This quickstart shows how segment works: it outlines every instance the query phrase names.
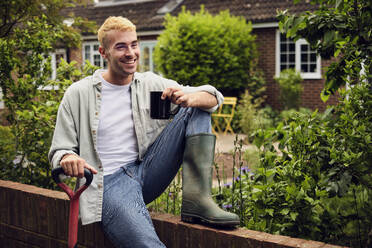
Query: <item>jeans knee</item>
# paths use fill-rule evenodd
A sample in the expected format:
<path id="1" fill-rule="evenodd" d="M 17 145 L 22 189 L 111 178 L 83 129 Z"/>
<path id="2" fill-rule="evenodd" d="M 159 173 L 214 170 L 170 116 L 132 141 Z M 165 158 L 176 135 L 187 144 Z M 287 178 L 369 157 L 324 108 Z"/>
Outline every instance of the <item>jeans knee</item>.
<path id="1" fill-rule="evenodd" d="M 189 116 L 189 117 L 186 129 L 186 136 L 189 136 L 194 134 L 203 133 L 210 133 L 211 131 L 211 113 L 202 110 L 198 108 L 189 108 L 187 109 Z"/>
<path id="2" fill-rule="evenodd" d="M 210 113 L 200 109 L 198 108 L 189 107 L 185 108 L 180 108 L 180 111 L 177 113 L 183 116 L 187 116 L 189 118 L 205 119 L 208 121 L 210 121 L 211 117 L 211 115 Z"/>

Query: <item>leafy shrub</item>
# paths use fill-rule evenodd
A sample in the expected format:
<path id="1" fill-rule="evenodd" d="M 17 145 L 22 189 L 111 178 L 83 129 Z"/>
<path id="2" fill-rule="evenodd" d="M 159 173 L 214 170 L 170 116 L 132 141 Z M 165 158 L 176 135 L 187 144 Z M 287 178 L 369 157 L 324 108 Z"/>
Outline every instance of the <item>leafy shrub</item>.
<path id="1" fill-rule="evenodd" d="M 268 132 L 261 130 L 255 140 L 255 144 L 262 149 L 260 165 L 256 167 L 252 174 L 242 175 L 238 181 L 235 181 L 235 191 L 241 187 L 244 196 L 242 202 L 237 202 L 233 208 L 237 211 L 244 211 L 244 225 L 248 228 L 273 233 L 279 233 L 293 236 L 302 237 L 306 234 L 315 237 L 320 234 L 314 227 L 318 222 L 322 211 L 320 200 L 328 194 L 324 189 L 317 184 L 318 180 L 313 177 L 317 174 L 317 166 L 312 166 L 306 171 L 302 171 L 303 167 L 298 163 L 291 163 L 292 159 L 295 155 L 285 150 L 282 143 L 278 145 L 283 148 L 280 155 L 273 144 L 279 140 L 285 140 L 291 135 L 298 134 L 300 131 L 292 127 L 287 127 L 279 124 L 278 128 Z M 306 126 L 313 120 L 311 116 L 307 118 L 302 118 L 302 124 Z M 308 132 L 302 134 L 308 139 L 313 135 Z M 313 151 L 315 154 L 318 150 L 314 147 Z M 284 147 L 289 150 L 290 148 Z"/>
<path id="2" fill-rule="evenodd" d="M 245 18 L 232 16 L 226 11 L 214 16 L 205 11 L 203 6 L 199 13 L 192 14 L 184 9 L 181 12 L 177 17 L 167 15 L 165 18 L 165 30 L 159 37 L 155 50 L 154 59 L 158 69 L 165 76 L 173 79 L 183 84 L 194 85 L 210 84 L 223 91 L 225 95 L 234 95 L 240 90 L 245 89 L 249 84 L 252 93 L 258 91 L 261 87 L 259 82 L 261 79 L 253 77 L 255 69 L 256 58 L 258 57 L 254 40 L 256 39 L 251 33 L 252 29 L 252 25 L 246 22 Z"/>
<path id="3" fill-rule="evenodd" d="M 12 180 L 44 187 L 52 187 L 50 175 L 50 167 L 46 155 L 49 148 L 58 106 L 66 85 L 71 84 L 71 75 L 66 74 L 63 80 L 56 82 L 51 82 L 51 57 L 47 55 L 53 52 L 57 46 L 62 44 L 66 47 L 76 47 L 81 43 L 80 31 L 89 32 L 93 31 L 94 22 L 87 21 L 80 17 L 69 16 L 74 20 L 71 25 L 64 24 L 67 12 L 60 14 L 62 9 L 66 10 L 67 6 L 71 7 L 82 4 L 80 0 L 56 1 L 40 0 L 42 1 L 6 1 L 6 8 L 0 8 L 2 15 L 0 33 L 0 85 L 6 111 L 2 112 L 1 122 L 10 126 L 2 129 L 7 135 L 1 141 L 1 163 L 0 175 L 2 179 Z M 41 12 L 40 6 L 45 7 Z"/>
<path id="4" fill-rule="evenodd" d="M 280 91 L 280 96 L 281 104 L 283 105 L 284 109 L 298 109 L 300 104 L 300 97 L 303 90 L 302 84 L 301 84 L 303 80 L 302 79 L 300 73 L 295 71 L 294 69 L 286 69 L 281 72 L 279 77 L 276 77 L 275 79 L 279 85 Z"/>
<path id="5" fill-rule="evenodd" d="M 371 196 L 372 170 L 370 164 L 372 160 L 371 138 L 372 134 L 372 118 L 370 114 L 372 110 L 372 94 L 367 85 L 363 83 L 349 91 L 341 91 L 342 101 L 336 108 L 331 107 L 322 115 L 315 112 L 310 115 L 305 113 L 298 112 L 290 118 L 286 124 L 282 123 L 275 129 L 258 131 L 254 144 L 263 149 L 260 166 L 255 171 L 254 177 L 245 178 L 237 183 L 243 185 L 243 191 L 247 193 L 243 205 L 247 217 L 245 225 L 249 228 L 268 232 L 307 238 L 345 245 L 365 247 L 367 244 L 368 234 L 372 227 L 372 222 L 370 218 L 372 201 Z M 279 154 L 274 146 L 278 142 Z"/>
<path id="6" fill-rule="evenodd" d="M 42 187 L 55 189 L 56 186 L 51 177 L 51 169 L 47 156 L 50 147 L 59 104 L 66 88 L 72 83 L 71 79 L 77 80 L 93 73 L 97 67 L 92 66 L 88 61 L 82 69 L 76 68 L 76 62 L 67 63 L 66 61 L 62 60 L 57 71 L 57 81 L 47 80 L 43 87 L 48 86 L 51 90 L 39 90 L 35 91 L 34 100 L 23 99 L 26 104 L 22 107 L 18 106 L 16 102 L 6 101 L 7 105 L 16 110 L 12 117 L 16 122 L 8 127 L 1 127 L 0 135 L 4 135 L 4 142 L 2 138 L 0 151 L 2 155 L 2 169 L 0 172 L 0 178 L 7 180 L 17 181 L 22 183 L 31 184 Z"/>

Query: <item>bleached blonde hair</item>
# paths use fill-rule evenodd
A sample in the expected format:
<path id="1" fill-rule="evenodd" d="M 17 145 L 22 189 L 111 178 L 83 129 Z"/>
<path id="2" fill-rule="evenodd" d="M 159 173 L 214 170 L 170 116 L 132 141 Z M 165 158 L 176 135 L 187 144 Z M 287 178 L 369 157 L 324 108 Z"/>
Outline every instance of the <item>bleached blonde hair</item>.
<path id="1" fill-rule="evenodd" d="M 136 31 L 136 27 L 131 21 L 126 18 L 119 16 L 109 16 L 105 21 L 98 30 L 98 39 L 101 46 L 106 47 L 107 43 L 107 32 L 112 31 L 110 30 L 129 31 Z"/>

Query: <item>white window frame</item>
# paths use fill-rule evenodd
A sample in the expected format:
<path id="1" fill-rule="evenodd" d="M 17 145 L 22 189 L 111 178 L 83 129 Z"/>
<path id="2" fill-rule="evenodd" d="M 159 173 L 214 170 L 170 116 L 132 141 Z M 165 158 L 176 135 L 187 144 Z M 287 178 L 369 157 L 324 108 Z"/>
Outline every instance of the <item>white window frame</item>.
<path id="1" fill-rule="evenodd" d="M 301 72 L 301 55 L 300 48 L 301 50 L 301 45 L 305 44 L 309 45 L 307 41 L 303 39 L 300 39 L 295 42 L 295 69 L 300 72 L 302 78 L 305 79 L 320 79 L 322 78 L 321 71 L 321 58 L 318 54 L 317 56 L 316 63 L 316 68 L 315 72 L 306 72 L 308 73 Z M 276 77 L 279 77 L 280 73 L 280 34 L 281 34 L 279 30 L 277 30 L 276 33 L 276 54 L 275 65 L 276 69 L 275 74 Z"/>
<path id="2" fill-rule="evenodd" d="M 99 55 L 100 59 L 100 63 L 99 67 L 104 68 L 108 67 L 107 66 L 106 62 L 101 55 L 98 50 L 96 51 L 92 48 L 96 45 L 99 46 L 99 42 L 97 41 L 86 41 L 88 42 L 83 42 L 82 47 L 82 55 L 84 65 L 87 59 L 91 64 L 95 65 L 94 62 L 94 55 Z M 89 58 L 86 58 L 85 53 L 85 47 L 88 46 L 90 47 L 90 54 Z"/>
<path id="3" fill-rule="evenodd" d="M 157 40 L 144 40 L 146 41 L 141 41 L 139 42 L 140 46 L 140 55 L 141 53 L 140 59 L 140 63 L 139 68 L 142 73 L 144 71 L 140 68 L 142 68 L 144 63 L 144 50 L 145 48 L 149 48 L 149 71 L 155 72 L 154 70 L 155 64 L 153 58 L 153 50 L 155 47 L 157 43 Z"/>

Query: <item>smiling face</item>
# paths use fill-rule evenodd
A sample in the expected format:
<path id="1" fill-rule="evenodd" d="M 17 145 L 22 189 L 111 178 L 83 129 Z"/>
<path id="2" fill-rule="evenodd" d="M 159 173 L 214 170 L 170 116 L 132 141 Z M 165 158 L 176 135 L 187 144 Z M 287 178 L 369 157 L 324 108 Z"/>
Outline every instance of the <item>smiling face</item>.
<path id="1" fill-rule="evenodd" d="M 134 74 L 136 72 L 139 60 L 140 52 L 136 31 L 131 31 L 109 30 L 106 35 L 106 41 L 104 46 L 100 46 L 99 50 L 104 59 L 106 59 L 108 63 L 108 70 L 106 76 L 107 76 L 106 80 L 112 83 L 119 84 L 127 84 L 131 82 Z"/>

